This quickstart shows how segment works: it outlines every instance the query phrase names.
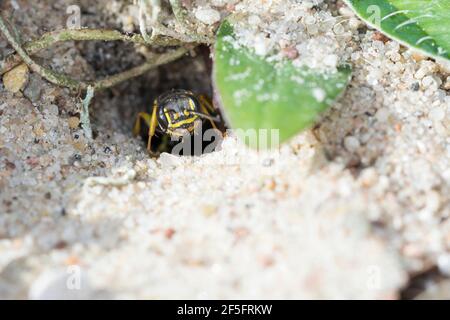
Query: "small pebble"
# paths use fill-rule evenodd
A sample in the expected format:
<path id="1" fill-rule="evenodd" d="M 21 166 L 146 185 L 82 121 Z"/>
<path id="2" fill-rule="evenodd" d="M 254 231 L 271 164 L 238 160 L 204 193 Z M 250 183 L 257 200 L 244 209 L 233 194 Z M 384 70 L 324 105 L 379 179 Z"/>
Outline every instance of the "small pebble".
<path id="1" fill-rule="evenodd" d="M 347 151 L 352 152 L 353 152 L 357 151 L 360 147 L 360 143 L 358 139 L 356 137 L 352 136 L 347 136 L 344 140 L 344 146 Z"/>
<path id="2" fill-rule="evenodd" d="M 80 119 L 77 117 L 70 117 L 68 120 L 69 127 L 72 129 L 78 128 L 78 127 L 80 123 Z"/>
<path id="3" fill-rule="evenodd" d="M 206 205 L 202 206 L 202 211 L 205 216 L 210 216 L 214 215 L 217 211 L 218 210 L 217 206 L 213 205 Z"/>
<path id="4" fill-rule="evenodd" d="M 374 32 L 373 36 L 373 40 L 379 41 L 383 41 L 381 42 L 386 43 L 391 40 L 390 39 L 380 32 L 376 32 L 378 31 Z"/>
<path id="5" fill-rule="evenodd" d="M 43 85 L 42 81 L 43 81 L 39 76 L 34 73 L 30 75 L 28 84 L 26 86 L 24 90 L 24 95 L 33 103 L 37 103 L 41 97 L 42 91 L 43 91 L 42 87 Z"/>
<path id="6" fill-rule="evenodd" d="M 450 90 L 450 76 L 448 76 L 444 85 L 444 89 L 446 90 Z"/>
<path id="7" fill-rule="evenodd" d="M 220 21 L 221 15 L 220 17 L 220 12 L 211 8 L 198 8 L 195 13 L 195 17 L 204 24 L 211 25 Z"/>
<path id="8" fill-rule="evenodd" d="M 288 47 L 281 50 L 281 51 L 284 57 L 285 56 L 287 58 L 292 60 L 298 57 L 298 52 L 296 48 L 294 47 Z"/>
<path id="9" fill-rule="evenodd" d="M 410 86 L 412 87 L 410 87 L 412 91 L 418 91 L 420 90 L 420 86 L 419 82 L 415 82 Z"/>
<path id="10" fill-rule="evenodd" d="M 424 60 L 427 58 L 424 55 L 416 52 L 414 52 L 411 57 L 417 62 L 419 62 Z"/>
<path id="11" fill-rule="evenodd" d="M 428 114 L 428 117 L 430 120 L 438 122 L 444 120 L 445 116 L 445 109 L 440 107 L 435 107 L 437 108 L 433 108 Z"/>
<path id="12" fill-rule="evenodd" d="M 425 76 L 422 80 L 422 86 L 425 88 L 433 88 L 437 89 L 442 83 L 442 82 L 439 77 L 433 76 Z"/>
<path id="13" fill-rule="evenodd" d="M 27 65 L 23 64 L 22 64 L 7 72 L 3 77 L 3 82 L 6 90 L 10 91 L 8 92 L 16 93 L 22 90 L 25 86 L 28 80 L 29 75 L 29 71 Z"/>
<path id="14" fill-rule="evenodd" d="M 450 254 L 443 254 L 438 257 L 438 259 L 437 264 L 440 272 L 447 276 L 450 276 Z"/>
<path id="15" fill-rule="evenodd" d="M 390 113 L 390 112 L 387 108 L 383 107 L 378 110 L 375 115 L 376 119 L 381 122 L 386 122 L 388 120 Z"/>

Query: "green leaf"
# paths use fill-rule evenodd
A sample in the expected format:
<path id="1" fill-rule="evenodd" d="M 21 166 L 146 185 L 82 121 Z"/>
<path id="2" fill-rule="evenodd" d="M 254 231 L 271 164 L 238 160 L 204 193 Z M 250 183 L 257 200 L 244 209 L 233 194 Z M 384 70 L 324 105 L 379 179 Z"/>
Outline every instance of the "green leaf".
<path id="1" fill-rule="evenodd" d="M 436 58 L 442 58 L 450 60 L 450 0 L 345 0 L 347 3 L 365 22 L 383 32 L 390 37 L 405 45 L 420 51 L 424 54 Z"/>
<path id="2" fill-rule="evenodd" d="M 219 29 L 215 48 L 214 67 L 214 76 L 215 89 L 229 125 L 232 129 L 253 130 L 267 129 L 265 130 L 279 129 L 279 142 L 283 142 L 313 124 L 319 113 L 327 109 L 330 105 L 345 89 L 350 78 L 351 71 L 349 67 L 343 68 L 333 73 L 327 73 L 307 68 L 299 68 L 294 66 L 291 61 L 275 62 L 270 62 L 263 57 L 256 55 L 252 50 L 236 45 L 233 28 L 229 22 L 225 20 Z"/>

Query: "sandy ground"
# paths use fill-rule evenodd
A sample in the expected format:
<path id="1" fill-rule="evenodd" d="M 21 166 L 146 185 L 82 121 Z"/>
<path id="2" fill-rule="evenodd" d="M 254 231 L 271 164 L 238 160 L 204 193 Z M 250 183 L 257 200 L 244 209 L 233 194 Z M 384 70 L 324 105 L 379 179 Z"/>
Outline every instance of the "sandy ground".
<path id="1" fill-rule="evenodd" d="M 406 288 L 422 291 L 422 297 L 449 298 L 450 252 L 450 191 L 450 100 L 447 74 L 439 64 L 419 57 L 392 41 L 383 42 L 377 33 L 357 24 L 349 29 L 354 46 L 348 56 L 355 72 L 347 92 L 318 122 L 314 129 L 304 132 L 282 147 L 279 153 L 257 153 L 247 149 L 232 137 L 226 138 L 220 151 L 198 157 L 175 157 L 165 153 L 157 160 L 147 156 L 143 142 L 130 134 L 133 118 L 138 110 L 144 110 L 158 93 L 173 87 L 188 87 L 207 93 L 209 79 L 202 57 L 188 57 L 166 68 L 162 68 L 96 96 L 91 110 L 95 140 L 87 141 L 76 120 L 79 116 L 80 100 L 67 90 L 54 87 L 32 73 L 23 92 L 13 94 L 0 85 L 0 298 L 195 298 L 399 298 Z M 82 44 L 66 43 L 39 56 L 55 69 L 88 78 L 118 72 L 143 59 L 131 47 L 120 44 Z M 27 39 L 64 26 L 65 10 L 70 1 L 23 1 L 2 1 L 1 9 L 12 14 L 14 22 Z M 84 14 L 83 25 L 122 28 L 123 19 L 109 7 L 80 1 Z M 4 40 L 0 38 L 0 54 L 5 55 L 9 50 Z"/>

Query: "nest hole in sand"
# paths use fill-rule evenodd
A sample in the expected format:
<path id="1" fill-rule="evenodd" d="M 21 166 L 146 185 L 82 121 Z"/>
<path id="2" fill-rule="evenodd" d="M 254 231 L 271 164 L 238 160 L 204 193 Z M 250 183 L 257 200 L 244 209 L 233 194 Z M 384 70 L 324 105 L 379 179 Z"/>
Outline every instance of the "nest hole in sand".
<path id="1" fill-rule="evenodd" d="M 210 50 L 207 46 L 200 46 L 195 50 L 193 55 L 189 55 L 169 64 L 161 66 L 140 77 L 132 79 L 113 88 L 97 95 L 91 109 L 91 120 L 94 133 L 94 137 L 105 127 L 128 136 L 132 139 L 140 139 L 145 153 L 148 137 L 148 128 L 143 121 L 140 137 L 133 136 L 132 130 L 139 112 L 151 113 L 153 102 L 159 95 L 174 89 L 183 89 L 192 91 L 196 95 L 202 94 L 212 99 L 212 81 L 211 77 L 212 65 Z M 158 134 L 152 139 L 152 150 L 156 151 L 155 155 L 165 152 L 185 156 L 199 155 L 217 150 L 220 145 L 222 135 L 226 129 L 224 123 L 217 124 L 221 132 L 211 138 L 206 138 L 205 132 L 212 128 L 210 121 L 203 121 L 199 137 L 189 136 L 184 141 L 178 140 L 171 141 L 171 136 Z M 91 50 L 91 52 L 97 52 L 95 56 L 91 56 L 86 59 L 96 72 L 96 76 L 102 77 L 118 71 L 121 67 L 105 58 L 119 51 L 105 47 L 103 43 L 97 50 Z M 124 60 L 114 56 L 115 62 Z M 129 67 L 125 61 L 122 69 Z M 216 108 L 218 114 L 222 119 L 220 111 Z"/>

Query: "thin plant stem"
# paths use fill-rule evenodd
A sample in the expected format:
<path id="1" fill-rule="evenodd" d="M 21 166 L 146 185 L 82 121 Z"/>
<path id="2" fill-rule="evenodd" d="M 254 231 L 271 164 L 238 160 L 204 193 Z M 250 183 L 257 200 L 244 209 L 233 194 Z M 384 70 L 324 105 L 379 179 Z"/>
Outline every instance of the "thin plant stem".
<path id="1" fill-rule="evenodd" d="M 84 131 L 85 135 L 88 140 L 92 140 L 93 138 L 92 127 L 91 129 L 89 110 L 89 106 L 94 96 L 95 91 L 93 87 L 92 86 L 88 86 L 85 99 L 82 102 L 82 107 L 81 111 L 80 118 L 81 125 Z"/>
<path id="2" fill-rule="evenodd" d="M 145 45 L 151 44 L 158 46 L 176 46 L 182 44 L 179 40 L 163 36 L 159 36 L 152 38 L 150 44 L 139 34 L 125 34 L 116 30 L 96 29 L 62 29 L 64 30 L 55 31 L 44 34 L 40 39 L 24 44 L 23 49 L 31 56 L 58 43 L 66 41 L 122 41 Z M 17 54 L 12 54 L 0 62 L 0 75 L 2 75 L 10 70 L 22 62 L 22 58 Z"/>
<path id="3" fill-rule="evenodd" d="M 152 69 L 156 68 L 158 66 L 163 65 L 178 59 L 188 53 L 189 49 L 182 47 L 175 50 L 170 51 L 166 53 L 156 55 L 152 58 L 148 59 L 146 62 L 141 65 L 118 74 L 97 81 L 93 83 L 93 87 L 97 90 L 100 90 L 112 87 L 124 81 L 141 75 Z"/>
<path id="4" fill-rule="evenodd" d="M 76 80 L 65 75 L 55 72 L 36 63 L 20 45 L 11 33 L 7 27 L 4 19 L 0 16 L 0 30 L 4 35 L 9 43 L 21 58 L 24 63 L 34 72 L 54 84 L 76 90 L 85 90 L 90 86 L 95 90 L 100 90 L 109 88 L 129 79 L 139 76 L 160 65 L 168 63 L 177 59 L 184 55 L 189 50 L 183 47 L 161 54 L 156 55 L 152 58 L 148 60 L 143 64 L 139 66 L 118 74 L 97 81 L 89 82 Z"/>

